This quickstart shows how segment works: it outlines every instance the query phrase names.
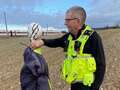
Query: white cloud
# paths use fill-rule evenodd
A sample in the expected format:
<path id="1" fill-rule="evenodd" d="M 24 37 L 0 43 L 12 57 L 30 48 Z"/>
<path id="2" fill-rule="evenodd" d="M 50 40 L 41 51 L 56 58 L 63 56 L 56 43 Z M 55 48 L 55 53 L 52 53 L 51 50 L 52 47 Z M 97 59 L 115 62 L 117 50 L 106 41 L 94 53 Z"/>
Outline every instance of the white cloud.
<path id="1" fill-rule="evenodd" d="M 93 0 L 91 1 L 91 5 L 92 9 L 88 12 L 88 22 L 92 24 L 94 26 L 100 26 L 111 25 L 120 24 L 120 10 L 119 12 L 120 8 L 120 0 Z"/>
<path id="2" fill-rule="evenodd" d="M 42 10 L 41 13 L 34 11 L 36 6 L 41 6 L 47 3 L 51 3 L 58 0 L 0 0 L 0 10 L 1 14 L 0 15 L 1 21 L 0 23 L 4 24 L 4 20 L 3 11 L 6 11 L 7 16 L 7 20 L 8 24 L 17 24 L 26 25 L 32 22 L 37 22 L 41 24 L 41 26 L 46 27 L 48 24 L 48 26 L 59 27 L 64 27 L 64 13 L 59 11 L 56 11 L 56 14 L 50 15 L 52 14 L 42 14 Z M 89 7 L 84 7 L 86 8 L 90 9 L 89 10 L 87 14 L 88 16 L 87 23 L 88 23 L 93 26 L 103 26 L 111 24 L 111 25 L 114 24 L 120 23 L 120 0 L 91 0 L 91 2 L 89 2 Z"/>

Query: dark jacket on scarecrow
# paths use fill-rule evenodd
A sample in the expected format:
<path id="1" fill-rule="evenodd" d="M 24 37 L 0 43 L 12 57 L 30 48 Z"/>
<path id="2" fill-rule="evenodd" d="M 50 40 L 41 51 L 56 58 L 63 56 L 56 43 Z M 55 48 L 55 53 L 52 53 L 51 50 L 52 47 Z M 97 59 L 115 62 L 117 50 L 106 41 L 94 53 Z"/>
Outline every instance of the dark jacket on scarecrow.
<path id="1" fill-rule="evenodd" d="M 50 90 L 49 79 L 48 67 L 46 62 L 43 56 L 39 54 L 34 52 L 31 48 L 29 48 L 29 47 L 25 49 L 24 54 L 24 64 L 21 70 L 20 77 L 21 86 L 21 90 Z"/>

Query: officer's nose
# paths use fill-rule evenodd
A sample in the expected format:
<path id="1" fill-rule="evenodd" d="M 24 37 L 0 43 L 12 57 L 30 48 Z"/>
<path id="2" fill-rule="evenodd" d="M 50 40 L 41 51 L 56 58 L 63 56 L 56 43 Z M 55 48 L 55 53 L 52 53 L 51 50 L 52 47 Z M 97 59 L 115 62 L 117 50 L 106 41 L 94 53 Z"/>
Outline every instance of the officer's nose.
<path id="1" fill-rule="evenodd" d="M 68 24 L 66 20 L 64 21 L 64 25 L 66 25 L 67 27 Z"/>
<path id="2" fill-rule="evenodd" d="M 64 25 L 66 26 L 67 25 L 64 21 Z"/>

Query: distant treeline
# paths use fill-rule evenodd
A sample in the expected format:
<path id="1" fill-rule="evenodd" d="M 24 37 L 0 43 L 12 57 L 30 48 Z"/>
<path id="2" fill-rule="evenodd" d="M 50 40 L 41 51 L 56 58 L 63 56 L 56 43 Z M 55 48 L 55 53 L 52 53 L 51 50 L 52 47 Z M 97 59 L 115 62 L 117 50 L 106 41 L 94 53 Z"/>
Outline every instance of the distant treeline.
<path id="1" fill-rule="evenodd" d="M 113 26 L 109 26 L 101 27 L 97 28 L 99 27 L 96 28 L 92 28 L 95 30 L 101 30 L 114 29 L 120 29 L 120 25 L 117 25 Z M 62 33 L 66 33 L 66 31 L 61 31 Z"/>
<path id="2" fill-rule="evenodd" d="M 113 26 L 108 26 L 97 28 L 92 28 L 95 30 L 99 30 L 112 29 L 119 29 L 120 27 L 120 25 L 117 25 Z"/>
<path id="3" fill-rule="evenodd" d="M 13 31 L 11 30 L 7 32 L 5 31 L 0 31 L 0 36 L 12 36 L 10 37 L 17 36 L 28 36 L 29 34 L 26 30 L 25 32 L 23 31 Z M 63 33 L 59 32 L 55 31 L 57 32 L 48 31 L 50 32 L 42 32 L 42 36 L 53 35 L 61 35 Z"/>

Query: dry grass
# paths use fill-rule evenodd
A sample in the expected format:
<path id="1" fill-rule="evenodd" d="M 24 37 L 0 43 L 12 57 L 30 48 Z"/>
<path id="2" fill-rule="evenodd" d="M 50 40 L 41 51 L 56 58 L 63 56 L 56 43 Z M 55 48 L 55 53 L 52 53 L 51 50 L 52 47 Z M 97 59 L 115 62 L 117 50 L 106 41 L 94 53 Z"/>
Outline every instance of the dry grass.
<path id="1" fill-rule="evenodd" d="M 24 37 L 20 37 L 14 38 L 0 38 L 0 90 L 20 90 L 19 76 L 20 70 L 23 64 L 23 57 L 22 55 L 25 47 L 19 44 L 21 42 L 27 42 L 28 40 L 28 39 Z M 99 31 L 97 32 L 101 35 L 103 42 L 105 51 L 107 67 L 106 74 L 103 85 L 102 86 L 102 90 L 120 90 L 120 52 L 120 30 L 108 30 L 104 31 Z M 69 86 L 64 83 L 64 82 L 60 80 L 59 74 L 60 66 L 64 58 L 64 54 L 62 49 L 60 48 L 49 48 L 44 46 L 43 49 L 43 54 L 45 57 L 47 61 L 49 66 L 50 74 L 53 90 L 68 90 Z M 52 38 L 56 37 L 54 36 L 55 37 L 50 37 Z M 48 38 L 47 36 L 46 38 Z"/>

